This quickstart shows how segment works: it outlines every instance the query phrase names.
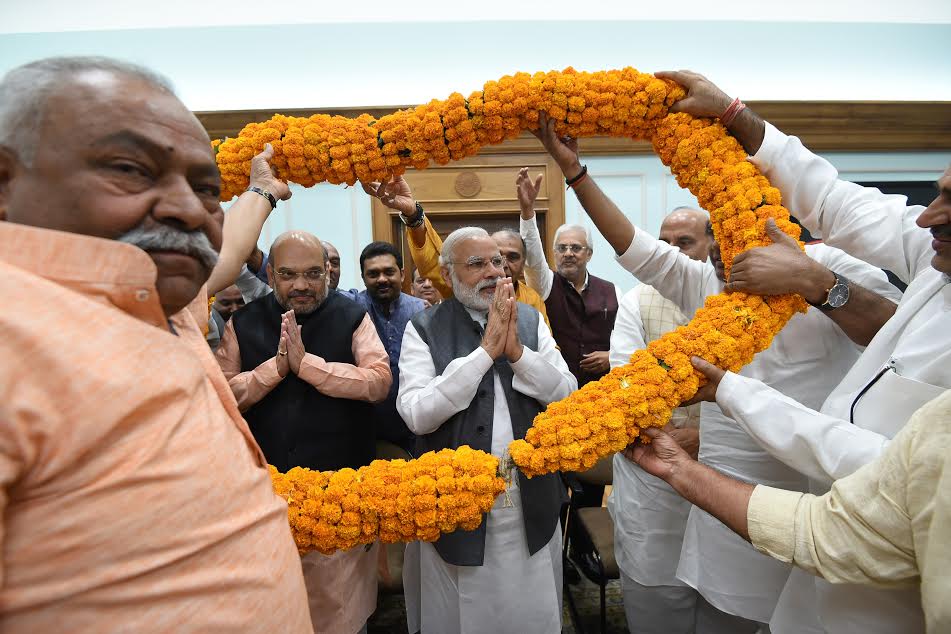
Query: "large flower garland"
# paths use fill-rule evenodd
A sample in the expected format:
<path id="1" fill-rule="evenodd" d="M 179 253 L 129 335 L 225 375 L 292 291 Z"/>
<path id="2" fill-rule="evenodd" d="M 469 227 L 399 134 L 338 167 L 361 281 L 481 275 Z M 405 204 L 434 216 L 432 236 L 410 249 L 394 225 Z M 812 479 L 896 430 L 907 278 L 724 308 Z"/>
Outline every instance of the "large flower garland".
<path id="1" fill-rule="evenodd" d="M 316 550 L 325 554 L 380 540 L 386 543 L 417 540 L 434 541 L 443 533 L 477 528 L 497 497 L 505 490 L 505 482 L 498 474 L 499 460 L 490 454 L 463 446 L 457 449 L 426 453 L 414 460 L 378 460 L 357 470 L 345 469 L 333 472 L 323 472 L 297 467 L 284 474 L 271 467 L 271 475 L 276 493 L 287 500 L 289 522 L 300 553 Z"/>
<path id="2" fill-rule="evenodd" d="M 519 73 L 490 82 L 466 99 L 460 94 L 375 119 L 366 114 L 354 119 L 316 115 L 304 118 L 276 115 L 266 122 L 248 124 L 236 138 L 213 142 L 223 181 L 222 199 L 229 199 L 247 188 L 251 158 L 270 142 L 275 150 L 272 162 L 280 178 L 306 186 L 324 182 L 354 184 L 356 180 L 375 181 L 435 162 L 441 164 L 475 154 L 484 145 L 498 143 L 537 127 L 539 110 L 558 122 L 557 132 L 577 137 L 620 136 L 649 139 L 663 162 L 709 213 L 727 273 L 735 255 L 749 248 L 770 244 L 765 232 L 765 220 L 773 217 L 782 230 L 798 239 L 799 231 L 781 204 L 780 195 L 748 160 L 745 150 L 716 122 L 668 112 L 669 106 L 686 94 L 681 87 L 629 68 L 581 74 L 569 68 L 561 72 Z M 690 365 L 690 356 L 697 355 L 725 369 L 738 370 L 768 345 L 794 313 L 807 307 L 801 298 L 792 295 L 760 297 L 735 292 L 709 297 L 692 321 L 633 354 L 630 362 L 539 413 L 525 437 L 510 444 L 510 455 L 528 477 L 559 470 L 583 470 L 638 438 L 641 428 L 666 425 L 673 408 L 694 395 L 703 379 Z M 343 536 L 331 537 L 328 526 L 321 525 L 319 538 L 307 520 L 312 514 L 290 512 L 296 535 L 310 531 L 320 550 L 360 543 L 352 523 Z M 305 502 L 322 489 L 302 483 L 313 476 L 295 469 L 287 475 L 273 473 L 279 492 L 293 486 L 292 500 Z M 400 532 L 392 523 L 383 536 L 391 540 Z M 399 492 L 414 490 L 410 480 L 403 479 Z M 418 530 L 414 523 L 406 527 L 407 535 Z M 438 535 L 429 529 L 427 539 Z"/>

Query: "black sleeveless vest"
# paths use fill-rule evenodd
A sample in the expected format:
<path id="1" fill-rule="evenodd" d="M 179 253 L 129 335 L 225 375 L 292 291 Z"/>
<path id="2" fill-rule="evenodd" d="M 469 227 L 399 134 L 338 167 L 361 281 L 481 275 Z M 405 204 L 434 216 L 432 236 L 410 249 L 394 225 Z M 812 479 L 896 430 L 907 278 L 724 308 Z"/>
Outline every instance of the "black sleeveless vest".
<path id="1" fill-rule="evenodd" d="M 370 405 L 364 402 L 327 396 L 290 372 L 272 391 L 243 414 L 269 463 L 284 472 L 296 466 L 320 470 L 335 470 L 346 467 L 356 468 L 369 464 L 374 459 L 375 443 Z M 330 293 L 321 306 L 310 315 L 297 317 L 305 350 L 328 361 L 355 364 L 352 349 L 352 335 L 367 314 L 362 307 L 336 293 Z M 285 311 L 277 302 L 272 292 L 235 313 L 232 319 L 240 349 L 241 371 L 249 371 L 276 355 L 281 329 L 281 316 Z"/>
<path id="2" fill-rule="evenodd" d="M 512 384 L 514 374 L 508 362 L 503 358 L 494 363 L 492 369 L 483 376 L 476 395 L 467 408 L 452 416 L 432 433 L 417 437 L 417 454 L 465 445 L 491 453 L 494 406 L 494 374 L 498 373 L 510 414 L 514 439 L 522 439 L 536 416 L 543 408 L 539 402 L 514 390 Z M 442 374 L 448 364 L 456 358 L 465 357 L 481 344 L 482 334 L 480 328 L 457 299 L 451 298 L 431 308 L 416 314 L 411 321 L 422 339 L 429 347 L 437 375 Z M 567 494 L 558 474 L 548 474 L 529 479 L 517 471 L 529 552 L 534 554 L 548 543 L 554 532 L 561 506 Z M 478 566 L 483 564 L 486 532 L 484 520 L 476 530 L 443 534 L 433 545 L 445 562 L 460 566 Z M 534 351 L 538 351 L 538 322 L 541 313 L 526 304 L 518 303 L 518 333 L 521 343 Z"/>

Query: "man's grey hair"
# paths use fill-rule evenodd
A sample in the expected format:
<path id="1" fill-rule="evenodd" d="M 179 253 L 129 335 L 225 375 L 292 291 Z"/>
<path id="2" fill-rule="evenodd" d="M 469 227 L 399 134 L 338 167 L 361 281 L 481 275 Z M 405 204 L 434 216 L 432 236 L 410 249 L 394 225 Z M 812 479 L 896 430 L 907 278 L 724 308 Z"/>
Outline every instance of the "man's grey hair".
<path id="1" fill-rule="evenodd" d="M 462 227 L 449 234 L 443 244 L 441 253 L 439 259 L 439 264 L 448 268 L 452 273 L 455 259 L 455 251 L 460 243 L 470 239 L 482 237 L 489 237 L 488 231 L 480 227 Z"/>
<path id="2" fill-rule="evenodd" d="M 104 72 L 140 80 L 173 96 L 175 91 L 168 79 L 142 66 L 106 57 L 84 56 L 68 57 L 50 57 L 26 64 L 10 70 L 0 81 L 0 145 L 14 152 L 20 161 L 29 166 L 32 162 L 38 145 L 41 126 L 46 114 L 46 105 L 49 97 L 80 74 L 92 72 Z"/>
<path id="3" fill-rule="evenodd" d="M 590 229 L 586 226 L 578 224 L 563 224 L 557 228 L 553 242 L 553 249 L 558 243 L 559 237 L 564 231 L 571 230 L 576 230 L 584 233 L 587 247 L 593 251 L 593 243 Z"/>

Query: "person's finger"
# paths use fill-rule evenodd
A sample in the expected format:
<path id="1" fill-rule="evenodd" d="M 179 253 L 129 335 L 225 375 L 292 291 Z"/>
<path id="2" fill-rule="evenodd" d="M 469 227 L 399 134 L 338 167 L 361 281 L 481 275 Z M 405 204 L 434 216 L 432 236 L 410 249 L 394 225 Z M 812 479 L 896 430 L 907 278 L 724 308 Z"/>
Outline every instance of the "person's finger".
<path id="1" fill-rule="evenodd" d="M 647 427 L 646 429 L 642 430 L 642 434 L 654 439 L 665 434 L 662 430 L 656 427 Z"/>
<path id="2" fill-rule="evenodd" d="M 372 182 L 368 183 L 366 182 L 360 181 L 361 186 L 367 195 L 375 196 L 380 184 L 379 182 Z"/>
<path id="3" fill-rule="evenodd" d="M 273 148 L 270 143 L 266 143 L 262 151 L 254 158 L 260 158 L 264 160 L 269 162 L 273 156 L 274 152 Z"/>
<path id="4" fill-rule="evenodd" d="M 699 357 L 693 356 L 691 358 L 691 362 L 694 368 L 706 376 L 711 382 L 718 383 L 722 378 L 725 373 L 725 371 Z"/>
<path id="5" fill-rule="evenodd" d="M 536 178 L 534 183 L 534 187 L 536 194 L 540 191 L 540 187 L 543 180 L 543 174 L 539 173 Z M 527 167 L 526 169 L 526 174 L 527 172 Z"/>
<path id="6" fill-rule="evenodd" d="M 669 107 L 669 111 L 674 113 L 685 112 L 690 112 L 691 108 L 696 105 L 696 99 L 689 96 L 676 102 Z"/>

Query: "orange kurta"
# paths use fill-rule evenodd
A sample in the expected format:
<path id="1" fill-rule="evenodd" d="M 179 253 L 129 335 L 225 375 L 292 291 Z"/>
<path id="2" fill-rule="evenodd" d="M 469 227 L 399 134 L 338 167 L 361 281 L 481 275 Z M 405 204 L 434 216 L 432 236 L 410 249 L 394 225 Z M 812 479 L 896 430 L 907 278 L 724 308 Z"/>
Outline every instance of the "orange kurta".
<path id="1" fill-rule="evenodd" d="M 185 310 L 172 317 L 173 334 L 158 302 L 153 261 L 141 250 L 118 242 L 0 222 L 0 427 L 0 500 L 3 546 L 0 629 L 11 632 L 271 632 L 309 633 L 311 628 L 299 557 L 289 531 L 285 502 L 273 494 L 268 468 L 192 315 Z"/>

